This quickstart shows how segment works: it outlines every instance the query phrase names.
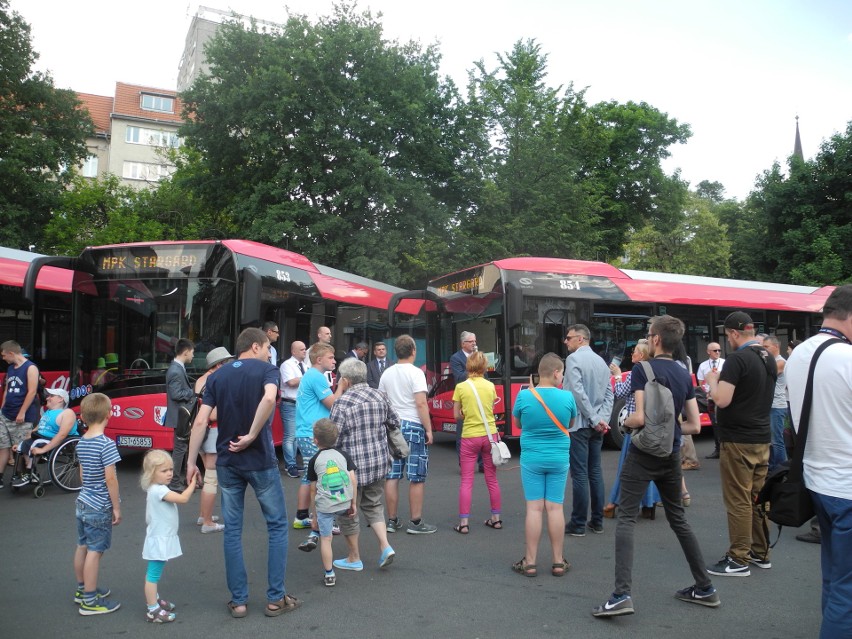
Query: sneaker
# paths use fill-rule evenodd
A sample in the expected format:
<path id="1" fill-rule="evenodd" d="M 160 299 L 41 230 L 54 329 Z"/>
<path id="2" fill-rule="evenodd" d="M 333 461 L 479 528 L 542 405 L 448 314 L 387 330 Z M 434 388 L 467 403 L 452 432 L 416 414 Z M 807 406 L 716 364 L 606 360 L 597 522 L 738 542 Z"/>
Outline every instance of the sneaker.
<path id="1" fill-rule="evenodd" d="M 388 546 L 382 553 L 379 562 L 379 567 L 383 568 L 391 564 L 395 556 L 395 552 L 392 547 Z"/>
<path id="2" fill-rule="evenodd" d="M 77 604 L 82 604 L 84 601 L 84 591 L 78 587 L 75 591 L 74 598 L 74 602 Z M 107 588 L 103 589 L 101 588 L 97 588 L 96 593 L 96 598 L 106 598 L 111 594 L 111 590 Z"/>
<path id="3" fill-rule="evenodd" d="M 613 593 L 609 600 L 600 605 L 595 607 L 592 612 L 593 616 L 598 617 L 609 617 L 633 614 L 635 613 L 630 595 L 625 594 L 617 595 Z"/>
<path id="4" fill-rule="evenodd" d="M 293 529 L 310 529 L 312 525 L 310 517 L 302 519 L 296 518 L 293 522 Z"/>
<path id="5" fill-rule="evenodd" d="M 748 562 L 762 569 L 769 569 L 773 566 L 768 558 L 761 558 L 755 554 L 750 550 L 747 557 Z"/>
<path id="6" fill-rule="evenodd" d="M 350 562 L 345 557 L 344 559 L 334 560 L 332 565 L 336 568 L 344 570 L 357 571 L 363 571 L 363 561 Z"/>
<path id="7" fill-rule="evenodd" d="M 20 475 L 13 476 L 11 484 L 12 488 L 18 488 L 28 486 L 30 482 L 30 477 L 29 473 L 24 473 Z"/>
<path id="8" fill-rule="evenodd" d="M 224 531 L 225 527 L 223 524 L 215 523 L 209 526 L 207 525 L 201 525 L 201 533 L 206 534 L 220 532 Z"/>
<path id="9" fill-rule="evenodd" d="M 421 519 L 421 522 L 417 525 L 410 521 L 406 531 L 409 534 L 431 534 L 437 531 L 437 526 L 430 524 L 428 524 Z"/>
<path id="10" fill-rule="evenodd" d="M 586 533 L 584 528 L 575 528 L 570 526 L 570 524 L 565 526 L 565 534 L 575 537 L 584 537 Z"/>
<path id="11" fill-rule="evenodd" d="M 388 518 L 386 525 L 387 533 L 394 533 L 402 527 L 398 519 L 399 518 Z"/>
<path id="12" fill-rule="evenodd" d="M 298 549 L 305 552 L 310 552 L 317 548 L 318 542 L 318 535 L 312 532 L 305 540 L 299 544 Z"/>
<path id="13" fill-rule="evenodd" d="M 336 585 L 336 576 L 334 572 L 330 574 L 325 574 L 324 579 L 324 585 L 327 587 L 332 587 Z"/>
<path id="14" fill-rule="evenodd" d="M 818 529 L 813 529 L 808 532 L 796 535 L 796 539 L 803 542 L 810 543 L 821 544 L 821 535 Z M 2 481 L 0 481 L 0 489 L 2 486 Z"/>
<path id="15" fill-rule="evenodd" d="M 108 600 L 107 598 L 96 597 L 92 603 L 82 602 L 78 611 L 80 615 L 86 616 L 106 614 L 114 612 L 120 608 L 120 603 Z"/>
<path id="16" fill-rule="evenodd" d="M 750 570 L 747 564 L 743 564 L 733 559 L 726 555 L 724 558 L 714 565 L 707 567 L 707 572 L 714 575 L 723 576 L 730 576 L 745 577 L 750 576 Z"/>
<path id="17" fill-rule="evenodd" d="M 587 525 L 589 526 L 588 527 L 593 533 L 598 534 L 602 534 L 604 531 L 602 524 L 598 523 L 598 524 L 591 523 Z"/>
<path id="18" fill-rule="evenodd" d="M 691 586 L 677 591 L 674 596 L 679 600 L 709 607 L 716 607 L 720 606 L 721 602 L 715 587 L 711 586 L 704 590 L 699 589 L 695 586 Z"/>
<path id="19" fill-rule="evenodd" d="M 3 489 L 5 486 L 4 487 L 3 476 L 1 472 L 0 475 L 0 489 Z"/>
<path id="20" fill-rule="evenodd" d="M 332 534 L 333 536 L 337 536 L 341 534 L 341 529 L 339 525 L 335 522 L 332 526 Z"/>
<path id="21" fill-rule="evenodd" d="M 196 523 L 198 526 L 202 526 L 204 523 L 204 518 L 202 517 L 198 517 Z M 219 521 L 220 519 L 218 516 L 214 515 L 210 518 L 214 523 Z"/>
<path id="22" fill-rule="evenodd" d="M 294 466 L 292 466 L 287 468 L 287 475 L 291 478 L 299 478 L 300 474 L 298 468 Z"/>

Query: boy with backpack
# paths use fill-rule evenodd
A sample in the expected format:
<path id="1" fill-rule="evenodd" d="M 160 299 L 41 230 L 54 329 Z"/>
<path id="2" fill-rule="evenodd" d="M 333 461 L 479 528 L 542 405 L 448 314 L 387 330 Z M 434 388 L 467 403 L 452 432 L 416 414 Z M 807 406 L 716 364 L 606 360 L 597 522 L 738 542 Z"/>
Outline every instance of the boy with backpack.
<path id="1" fill-rule="evenodd" d="M 652 357 L 650 364 L 654 379 L 650 379 L 641 363 L 634 367 L 631 377 L 637 411 L 628 416 L 624 426 L 634 429 L 648 428 L 652 438 L 641 436 L 637 440 L 644 450 L 636 445 L 638 432 L 634 434 L 622 469 L 618 516 L 615 538 L 616 563 L 615 570 L 615 589 L 608 600 L 593 609 L 592 614 L 598 618 L 634 614 L 631 594 L 634 547 L 633 531 L 642 498 L 650 481 L 654 481 L 660 493 L 669 523 L 679 541 L 696 584 L 675 592 L 674 597 L 680 600 L 709 607 L 719 607 L 720 599 L 706 571 L 700 547 L 686 519 L 681 500 L 681 486 L 682 474 L 679 442 L 682 434 L 697 434 L 700 430 L 699 412 L 690 375 L 671 355 L 684 334 L 684 324 L 677 318 L 664 315 L 652 319 L 647 337 Z M 681 424 L 677 418 L 685 413 L 685 421 Z"/>

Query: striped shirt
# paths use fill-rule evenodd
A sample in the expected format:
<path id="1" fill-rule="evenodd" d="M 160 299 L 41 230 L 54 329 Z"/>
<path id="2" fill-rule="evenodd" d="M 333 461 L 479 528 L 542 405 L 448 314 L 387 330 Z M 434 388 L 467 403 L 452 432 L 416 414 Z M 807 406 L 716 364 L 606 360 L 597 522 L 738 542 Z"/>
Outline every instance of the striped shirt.
<path id="1" fill-rule="evenodd" d="M 398 416 L 392 407 L 386 394 L 369 386 L 365 382 L 353 386 L 334 402 L 331 411 L 330 418 L 338 427 L 340 433 L 337 447 L 348 454 L 358 468 L 357 477 L 359 487 L 367 485 L 384 478 L 389 471 L 391 462 L 387 441 L 387 427 L 399 428 L 400 424 Z"/>
<path id="2" fill-rule="evenodd" d="M 121 459 L 114 442 L 105 435 L 101 434 L 90 438 L 83 437 L 77 442 L 76 450 L 82 470 L 82 488 L 77 500 L 97 510 L 108 510 L 113 507 L 106 484 L 105 475 L 105 468 L 118 463 Z"/>

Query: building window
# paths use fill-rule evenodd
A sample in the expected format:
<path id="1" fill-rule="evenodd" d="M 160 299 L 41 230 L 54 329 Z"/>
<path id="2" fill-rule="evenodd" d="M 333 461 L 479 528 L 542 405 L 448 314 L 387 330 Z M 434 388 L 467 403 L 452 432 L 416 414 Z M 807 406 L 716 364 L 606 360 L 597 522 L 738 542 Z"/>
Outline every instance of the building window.
<path id="1" fill-rule="evenodd" d="M 156 182 L 171 175 L 174 167 L 166 165 L 155 164 L 139 162 L 132 162 L 124 161 L 123 166 L 122 177 L 126 179 Z"/>
<path id="2" fill-rule="evenodd" d="M 98 173 L 98 157 L 95 155 L 89 155 L 86 159 L 83 164 L 81 173 L 83 177 L 93 178 L 97 177 Z"/>
<path id="3" fill-rule="evenodd" d="M 169 113 L 174 113 L 174 98 L 142 93 L 141 98 L 141 108 L 147 110 Z"/>
<path id="4" fill-rule="evenodd" d="M 126 143 L 154 146 L 176 148 L 180 145 L 180 139 L 175 131 L 167 131 L 150 129 L 134 126 L 128 126 L 126 130 Z"/>

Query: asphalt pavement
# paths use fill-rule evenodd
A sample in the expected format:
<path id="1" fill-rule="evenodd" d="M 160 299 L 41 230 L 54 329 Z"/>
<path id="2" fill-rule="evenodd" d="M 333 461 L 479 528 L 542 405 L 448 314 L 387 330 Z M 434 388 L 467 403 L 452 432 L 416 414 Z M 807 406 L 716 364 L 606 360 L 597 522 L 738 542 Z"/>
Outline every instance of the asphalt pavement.
<path id="1" fill-rule="evenodd" d="M 364 572 L 337 571 L 337 587 L 324 588 L 319 550 L 307 554 L 296 549 L 305 532 L 290 529 L 286 590 L 304 601 L 302 608 L 277 618 L 265 618 L 266 556 L 265 523 L 249 489 L 243 539 L 251 589 L 248 618 L 235 620 L 228 615 L 221 534 L 202 535 L 196 525 L 198 497 L 180 509 L 183 556 L 167 563 L 160 585 L 160 594 L 177 604 L 177 621 L 150 632 L 184 638 L 248 635 L 255 637 L 308 636 L 364 638 L 403 637 L 442 637 L 577 636 L 592 639 L 626 637 L 680 638 L 812 638 L 818 635 L 820 616 L 819 546 L 795 541 L 796 530 L 785 529 L 771 557 L 771 570 L 752 569 L 750 578 L 714 578 L 723 604 L 715 610 L 674 600 L 674 591 L 692 584 L 688 566 L 660 508 L 656 520 L 641 520 L 637 523 L 633 597 L 636 614 L 607 620 L 592 618 L 590 609 L 608 598 L 613 586 L 615 520 L 605 520 L 604 534 L 565 538 L 565 556 L 573 566 L 565 577 L 555 578 L 545 569 L 532 579 L 513 573 L 510 565 L 524 555 L 524 509 L 516 444 L 512 461 L 498 472 L 503 501 L 504 530 L 492 530 L 481 524 L 490 515 L 483 475 L 476 475 L 470 534 L 462 537 L 451 529 L 457 518 L 458 473 L 453 440 L 441 434 L 431 450 L 430 474 L 426 490 L 425 519 L 439 527 L 434 535 L 389 535 L 397 556 L 389 568 L 378 569 L 378 547 L 369 528 L 360 534 Z M 3 637 L 104 637 L 145 632 L 143 584 L 147 564 L 140 557 L 145 534 L 145 496 L 138 484 L 141 456 L 133 453 L 119 464 L 123 520 L 114 530 L 112 548 L 103 555 L 99 585 L 108 586 L 122 607 L 111 615 L 80 617 L 72 600 L 75 584 L 72 563 L 75 540 L 74 496 L 49 486 L 43 499 L 33 499 L 31 492 L 11 493 L 6 472 L 6 487 L 0 493 L 0 595 Z M 718 461 L 703 459 L 712 447 L 712 438 L 705 436 L 696 441 L 702 469 L 685 473 L 693 502 L 687 514 L 700 542 L 706 563 L 715 563 L 727 549 L 726 519 L 719 490 Z M 617 463 L 618 451 L 604 451 L 603 462 L 608 494 Z M 298 482 L 283 475 L 289 517 L 293 520 Z M 538 554 L 547 568 L 550 552 L 546 534 Z M 345 540 L 334 538 L 335 558 L 345 555 Z M 401 517 L 407 516 L 407 490 L 402 482 Z M 570 478 L 565 507 L 570 513 Z"/>

